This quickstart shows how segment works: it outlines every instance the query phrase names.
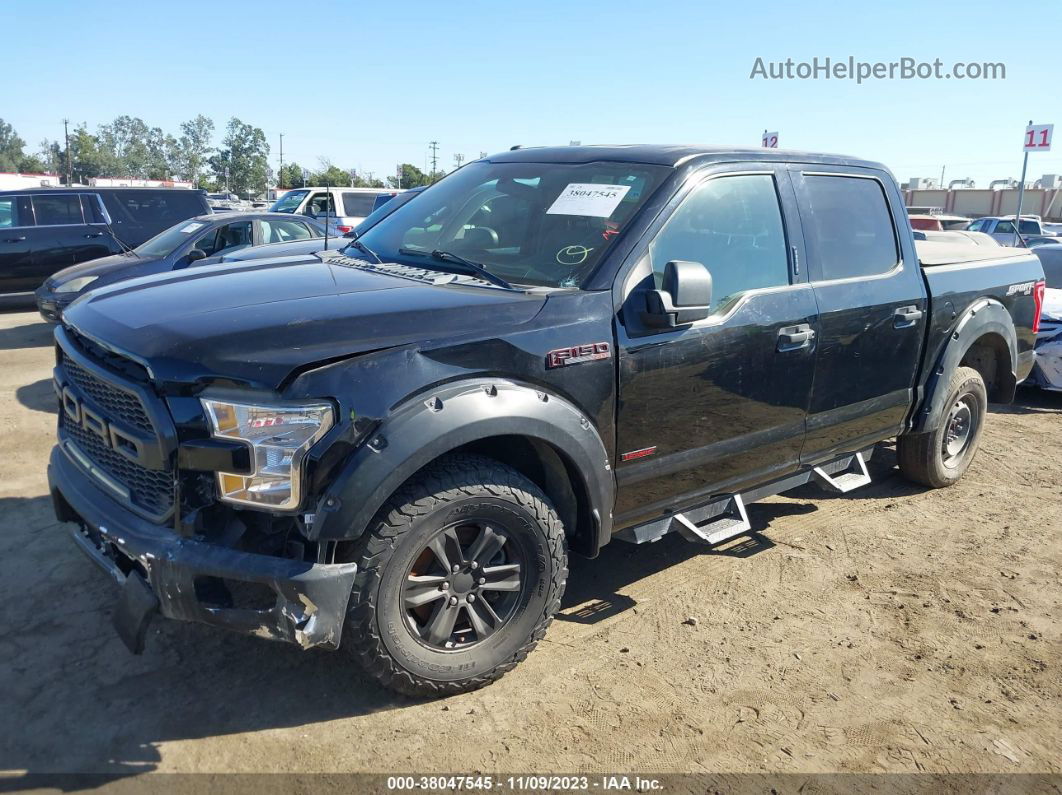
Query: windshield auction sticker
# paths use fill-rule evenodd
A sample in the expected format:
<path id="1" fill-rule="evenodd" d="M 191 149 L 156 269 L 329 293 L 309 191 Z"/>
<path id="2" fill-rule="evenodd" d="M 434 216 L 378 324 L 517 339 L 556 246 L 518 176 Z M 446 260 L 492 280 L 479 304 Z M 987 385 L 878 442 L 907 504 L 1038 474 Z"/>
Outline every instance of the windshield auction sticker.
<path id="1" fill-rule="evenodd" d="M 606 218 L 610 216 L 629 190 L 630 185 L 607 185 L 588 183 L 572 183 L 567 185 L 547 211 L 547 214 L 599 217 Z"/>

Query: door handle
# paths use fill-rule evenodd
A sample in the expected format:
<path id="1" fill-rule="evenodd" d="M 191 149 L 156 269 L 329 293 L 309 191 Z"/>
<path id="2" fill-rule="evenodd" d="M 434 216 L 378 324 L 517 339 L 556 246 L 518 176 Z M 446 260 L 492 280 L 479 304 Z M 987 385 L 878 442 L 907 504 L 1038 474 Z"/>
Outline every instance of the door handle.
<path id="1" fill-rule="evenodd" d="M 85 238 L 97 238 L 102 236 L 104 234 L 101 232 L 96 232 L 92 233 L 89 233 L 84 235 Z"/>
<path id="2" fill-rule="evenodd" d="M 894 313 L 894 327 L 898 329 L 914 327 L 923 316 L 924 312 L 913 305 L 897 308 Z"/>
<path id="3" fill-rule="evenodd" d="M 816 333 L 809 324 L 801 324 L 793 326 L 785 327 L 779 329 L 778 336 L 777 351 L 784 352 L 809 347 L 814 339 Z"/>
<path id="4" fill-rule="evenodd" d="M 21 242 L 26 240 L 26 236 L 18 236 L 20 237 L 6 238 L 5 242 L 13 243 L 17 242 Z"/>

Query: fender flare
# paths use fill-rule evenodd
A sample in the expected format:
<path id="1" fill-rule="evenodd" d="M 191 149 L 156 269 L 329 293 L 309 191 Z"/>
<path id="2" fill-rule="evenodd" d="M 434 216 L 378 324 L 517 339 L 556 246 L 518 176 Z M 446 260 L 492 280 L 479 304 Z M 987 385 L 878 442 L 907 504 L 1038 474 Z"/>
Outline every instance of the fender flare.
<path id="1" fill-rule="evenodd" d="M 572 403 L 550 392 L 508 380 L 483 378 L 444 385 L 411 398 L 399 405 L 349 457 L 318 500 L 310 538 L 326 540 L 352 540 L 361 536 L 384 503 L 403 482 L 434 459 L 465 444 L 494 436 L 517 435 L 540 440 L 566 456 L 582 479 L 596 527 L 598 547 L 606 543 L 611 534 L 616 485 L 607 450 L 592 421 Z"/>
<path id="2" fill-rule="evenodd" d="M 911 433 L 923 433 L 935 430 L 944 416 L 947 385 L 963 358 L 976 341 L 986 334 L 996 334 L 1005 341 L 1009 354 L 1009 371 L 999 373 L 1001 378 L 1009 377 L 1003 385 L 1004 395 L 1012 395 L 1017 383 L 1016 367 L 1018 360 L 1017 337 L 1012 318 L 1006 308 L 994 299 L 984 298 L 972 304 L 957 323 L 926 384 L 920 408 L 912 422 Z"/>

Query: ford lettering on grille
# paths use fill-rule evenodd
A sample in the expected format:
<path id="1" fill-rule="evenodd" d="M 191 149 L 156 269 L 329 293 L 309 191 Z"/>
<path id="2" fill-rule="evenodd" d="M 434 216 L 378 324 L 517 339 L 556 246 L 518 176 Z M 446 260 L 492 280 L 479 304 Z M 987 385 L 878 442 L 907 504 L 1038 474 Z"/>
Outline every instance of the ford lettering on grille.
<path id="1" fill-rule="evenodd" d="M 111 424 L 108 420 L 81 401 L 68 387 L 62 387 L 61 398 L 64 412 L 68 420 L 88 432 L 97 435 L 104 446 L 138 463 L 143 459 L 143 449 L 140 441 Z"/>

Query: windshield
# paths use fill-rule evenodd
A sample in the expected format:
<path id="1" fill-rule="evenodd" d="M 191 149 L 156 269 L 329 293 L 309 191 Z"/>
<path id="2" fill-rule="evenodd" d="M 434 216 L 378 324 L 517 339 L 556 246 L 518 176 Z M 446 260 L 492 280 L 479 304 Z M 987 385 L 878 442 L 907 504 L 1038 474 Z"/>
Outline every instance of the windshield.
<path id="1" fill-rule="evenodd" d="M 268 211 L 275 212 L 294 213 L 302 202 L 309 191 L 305 190 L 293 190 L 286 193 L 273 204 Z"/>
<path id="2" fill-rule="evenodd" d="M 483 265 L 488 271 L 512 283 L 560 287 L 577 286 L 590 274 L 619 235 L 671 170 L 665 167 L 631 163 L 605 162 L 582 164 L 530 163 L 493 163 L 481 161 L 462 168 L 409 201 L 363 234 L 360 239 L 383 259 L 429 268 L 433 251 L 446 251 Z"/>
<path id="3" fill-rule="evenodd" d="M 1029 220 L 1023 220 L 1020 221 L 1019 228 L 1020 233 L 1024 235 L 1028 234 L 1037 235 L 1041 232 L 1040 227 L 1038 222 Z"/>
<path id="4" fill-rule="evenodd" d="M 187 220 L 179 223 L 155 236 L 133 250 L 141 257 L 164 257 L 168 255 L 192 238 L 193 235 L 208 225 L 205 221 Z"/>

